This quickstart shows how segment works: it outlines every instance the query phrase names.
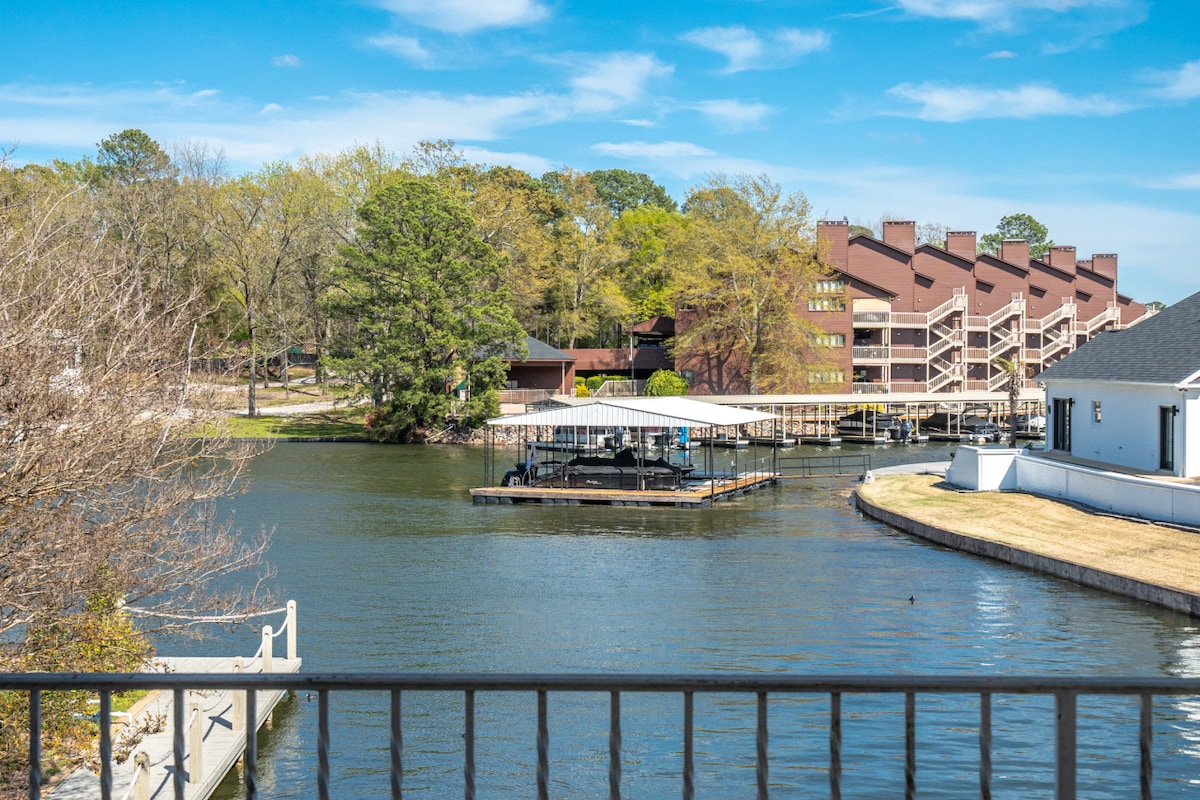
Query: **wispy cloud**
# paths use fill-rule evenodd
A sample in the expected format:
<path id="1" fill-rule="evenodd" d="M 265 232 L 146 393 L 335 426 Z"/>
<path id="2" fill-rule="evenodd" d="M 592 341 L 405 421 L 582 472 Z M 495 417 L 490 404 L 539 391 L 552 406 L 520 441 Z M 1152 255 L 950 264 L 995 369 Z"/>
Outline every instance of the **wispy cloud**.
<path id="1" fill-rule="evenodd" d="M 671 141 L 652 143 L 641 141 L 613 143 L 604 142 L 593 145 L 591 149 L 598 154 L 622 158 L 666 159 L 706 157 L 717 155 L 714 151 L 689 142 Z"/>
<path id="2" fill-rule="evenodd" d="M 376 0 L 377 5 L 413 23 L 447 33 L 465 34 L 487 29 L 500 29 L 526 26 L 540 21 L 549 16 L 548 8 L 536 0 Z"/>
<path id="3" fill-rule="evenodd" d="M 272 66 L 291 68 L 301 68 L 302 62 L 298 56 L 291 54 L 274 56 L 271 60 Z"/>
<path id="4" fill-rule="evenodd" d="M 998 50 L 987 54 L 986 58 L 991 59 L 1012 59 L 1018 57 L 1017 53 L 1010 50 Z"/>
<path id="5" fill-rule="evenodd" d="M 920 84 L 902 83 L 888 90 L 888 94 L 911 105 L 905 108 L 884 113 L 889 115 L 911 117 L 934 122 L 960 122 L 978 119 L 1024 119 L 1047 116 L 1111 116 L 1130 110 L 1132 106 L 1112 100 L 1102 95 L 1077 96 L 1066 94 L 1052 87 L 1032 84 L 1011 88 L 989 88 L 924 82 Z"/>
<path id="6" fill-rule="evenodd" d="M 1186 63 L 1177 70 L 1147 72 L 1144 77 L 1151 82 L 1160 84 L 1159 88 L 1153 91 L 1153 95 L 1170 100 L 1189 100 L 1200 97 L 1200 59 Z"/>
<path id="7" fill-rule="evenodd" d="M 1200 173 L 1185 173 L 1168 177 L 1167 179 L 1159 181 L 1150 182 L 1146 184 L 1149 188 L 1171 190 L 1184 190 L 1193 191 L 1200 190 Z"/>
<path id="8" fill-rule="evenodd" d="M 1021 19 L 1034 15 L 1057 15 L 1061 17 L 1073 14 L 1105 14 L 1111 16 L 1130 11 L 1144 12 L 1144 2 L 1140 0 L 895 0 L 895 5 L 912 16 L 969 21 L 992 30 L 1012 29 Z"/>
<path id="9" fill-rule="evenodd" d="M 824 31 L 783 28 L 767 32 L 761 35 L 742 26 L 711 27 L 692 30 L 682 35 L 680 39 L 725 56 L 728 65 L 720 72 L 728 74 L 749 70 L 777 69 L 789 66 L 804 55 L 828 48 L 830 43 L 830 35 Z"/>
<path id="10" fill-rule="evenodd" d="M 697 102 L 686 106 L 703 114 L 715 124 L 728 130 L 737 131 L 761 127 L 764 119 L 776 110 L 774 107 L 758 102 L 748 102 L 735 99 L 724 99 Z"/>
<path id="11" fill-rule="evenodd" d="M 371 37 L 367 40 L 370 45 L 393 55 L 420 66 L 429 66 L 431 62 L 430 54 L 420 43 L 416 38 L 390 34 Z"/>
<path id="12" fill-rule="evenodd" d="M 582 60 L 581 70 L 570 82 L 573 105 L 576 111 L 583 113 L 600 113 L 609 112 L 632 104 L 644 98 L 651 81 L 671 75 L 674 68 L 660 61 L 654 55 L 631 53 L 614 53 L 599 57 Z M 580 58 L 575 55 L 568 63 L 581 64 Z"/>

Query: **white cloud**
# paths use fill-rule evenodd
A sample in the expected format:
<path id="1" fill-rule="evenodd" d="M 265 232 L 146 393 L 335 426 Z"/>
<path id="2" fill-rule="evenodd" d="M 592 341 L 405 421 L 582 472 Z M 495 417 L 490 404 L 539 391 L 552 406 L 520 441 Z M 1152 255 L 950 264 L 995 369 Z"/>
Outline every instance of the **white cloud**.
<path id="1" fill-rule="evenodd" d="M 1139 11 L 1143 4 L 1140 0 L 895 0 L 897 6 L 914 16 L 969 21 L 991 30 L 1004 30 L 1012 28 L 1020 17 L 1033 13 L 1065 15 L 1073 13 L 1103 14 L 1112 17 L 1122 11 Z"/>
<path id="2" fill-rule="evenodd" d="M 747 102 L 734 99 L 703 101 L 684 106 L 700 112 L 721 127 L 735 131 L 761 127 L 764 118 L 775 111 L 773 107 L 757 102 Z"/>
<path id="3" fill-rule="evenodd" d="M 1111 116 L 1130 110 L 1131 106 L 1111 100 L 1101 95 L 1075 96 L 1065 94 L 1052 87 L 1031 84 L 1009 89 L 999 89 L 968 86 L 958 86 L 927 82 L 919 84 L 904 83 L 887 90 L 893 97 L 915 104 L 914 108 L 884 113 L 895 116 L 915 117 L 926 121 L 947 122 L 959 122 L 977 119 L 1015 118 L 1022 119 L 1044 116 Z"/>
<path id="4" fill-rule="evenodd" d="M 1178 70 L 1150 72 L 1146 74 L 1147 79 L 1156 83 L 1160 83 L 1161 87 L 1155 90 L 1154 94 L 1159 97 L 1172 100 L 1190 100 L 1200 97 L 1200 59 L 1186 63 Z"/>
<path id="5" fill-rule="evenodd" d="M 269 103 L 263 107 L 260 113 L 265 115 L 268 114 L 275 114 L 284 110 L 280 104 L 274 103 Z"/>
<path id="6" fill-rule="evenodd" d="M 272 66 L 292 68 L 300 68 L 302 65 L 301 59 L 296 55 L 288 54 L 286 55 L 276 56 L 271 59 Z"/>
<path id="7" fill-rule="evenodd" d="M 1172 190 L 1200 190 L 1200 173 L 1187 173 L 1171 176 L 1164 180 L 1145 183 L 1150 188 Z"/>
<path id="8" fill-rule="evenodd" d="M 716 156 L 715 152 L 695 144 L 687 142 L 673 141 L 654 143 L 639 141 L 618 143 L 600 143 L 593 145 L 591 149 L 599 154 L 622 158 L 672 159 Z"/>
<path id="9" fill-rule="evenodd" d="M 371 37 L 367 40 L 369 44 L 390 54 L 425 67 L 431 63 L 429 52 L 423 48 L 416 38 L 389 34 Z"/>
<path id="10" fill-rule="evenodd" d="M 746 70 L 778 69 L 789 66 L 802 56 L 812 52 L 829 48 L 830 36 L 825 31 L 784 28 L 768 32 L 762 36 L 742 26 L 712 27 L 692 30 L 682 35 L 683 40 L 725 56 L 727 64 L 721 73 L 730 74 Z"/>
<path id="11" fill-rule="evenodd" d="M 537 22 L 549 16 L 549 10 L 536 0 L 376 0 L 379 6 L 416 24 L 449 33 L 464 34 L 486 29 L 499 29 L 526 26 Z"/>
<path id="12" fill-rule="evenodd" d="M 587 62 L 582 72 L 570 81 L 573 103 L 576 111 L 583 113 L 609 112 L 636 102 L 644 97 L 648 85 L 652 80 L 669 76 L 673 71 L 672 67 L 661 62 L 653 55 L 630 53 L 615 53 Z"/>
<path id="13" fill-rule="evenodd" d="M 1018 54 L 1009 50 L 998 50 L 987 54 L 986 58 L 991 59 L 1010 59 L 1017 58 Z"/>

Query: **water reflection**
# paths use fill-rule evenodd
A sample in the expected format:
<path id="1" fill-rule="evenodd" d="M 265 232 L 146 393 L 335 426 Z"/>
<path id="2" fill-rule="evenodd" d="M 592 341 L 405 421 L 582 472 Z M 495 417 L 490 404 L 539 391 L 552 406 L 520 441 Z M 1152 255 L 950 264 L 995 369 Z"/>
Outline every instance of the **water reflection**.
<path id="1" fill-rule="evenodd" d="M 280 596 L 298 600 L 302 654 L 307 671 L 685 672 L 1106 674 L 1125 675 L 1200 674 L 1200 637 L 1192 619 L 916 541 L 863 518 L 847 502 L 847 480 L 790 483 L 707 509 L 472 505 L 466 491 L 483 479 L 482 452 L 469 448 L 282 445 L 253 463 L 254 487 L 231 503 L 243 528 L 274 527 L 271 555 Z M 978 782 L 978 699 L 922 696 L 917 707 L 921 797 L 964 797 Z M 903 792 L 903 699 L 846 697 L 844 797 L 894 797 Z M 994 698 L 996 797 L 1052 797 L 1053 710 L 1048 698 Z M 607 792 L 607 696 L 565 695 L 551 698 L 552 795 L 603 798 Z M 754 702 L 746 697 L 697 697 L 697 796 L 744 796 L 754 785 Z M 406 795 L 440 797 L 461 794 L 461 697 L 415 694 L 405 699 Z M 507 798 L 533 795 L 535 708 L 532 696 L 479 697 L 479 796 Z M 625 697 L 624 786 L 627 797 L 677 795 L 682 756 L 680 698 Z M 771 700 L 772 782 L 780 796 L 828 793 L 827 697 L 786 697 Z M 1122 798 L 1137 795 L 1137 715 L 1124 699 L 1080 702 L 1081 797 Z M 386 697 L 354 694 L 333 699 L 334 773 L 341 796 L 388 797 Z M 1156 781 L 1163 797 L 1179 796 L 1197 770 L 1200 703 L 1163 700 L 1155 724 Z M 314 797 L 315 704 L 300 701 L 277 729 L 264 762 L 281 797 Z M 948 446 L 928 445 L 874 450 L 875 461 L 948 458 Z M 254 649 L 254 637 L 244 634 L 200 647 Z M 164 653 L 197 649 L 183 642 L 163 645 Z"/>

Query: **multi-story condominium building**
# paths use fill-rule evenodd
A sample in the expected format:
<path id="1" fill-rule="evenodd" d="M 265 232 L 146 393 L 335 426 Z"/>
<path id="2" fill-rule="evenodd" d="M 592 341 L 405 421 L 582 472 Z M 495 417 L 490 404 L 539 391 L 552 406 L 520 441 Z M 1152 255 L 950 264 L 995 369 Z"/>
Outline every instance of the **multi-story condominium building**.
<path id="1" fill-rule="evenodd" d="M 819 282 L 802 313 L 825 332 L 812 355 L 825 363 L 809 374 L 808 386 L 796 391 L 840 393 L 999 391 L 1009 376 L 996 358 L 1020 364 L 1027 380 L 1102 331 L 1129 326 L 1147 316 L 1147 308 L 1117 292 L 1117 255 L 1101 253 L 1080 261 L 1073 246 L 1055 246 L 1041 259 L 1031 258 L 1028 241 L 1005 240 L 998 256 L 978 252 L 975 231 L 949 231 L 945 247 L 916 243 L 915 221 L 885 220 L 882 240 L 866 235 L 850 236 L 846 220 L 822 220 L 816 231 L 831 275 Z M 691 381 L 694 394 L 740 394 L 748 391 L 744 363 L 736 352 L 700 353 L 676 354 L 676 365 Z M 687 325 L 686 314 L 677 323 Z"/>
<path id="2" fill-rule="evenodd" d="M 827 390 L 859 393 L 999 391 L 1008 377 L 997 357 L 1021 364 L 1029 378 L 1102 331 L 1132 325 L 1148 314 L 1145 306 L 1117 293 L 1117 255 L 1100 254 L 1080 261 L 1073 246 L 1054 246 L 1043 259 L 1031 258 L 1028 241 L 1006 240 L 998 256 L 978 252 L 975 231 L 949 231 L 945 248 L 915 242 L 916 227 L 913 221 L 884 221 L 882 241 L 866 235 L 850 236 L 847 221 L 825 220 L 817 223 L 832 276 L 818 287 L 805 312 L 827 332 L 825 339 L 833 368 L 824 372 Z"/>

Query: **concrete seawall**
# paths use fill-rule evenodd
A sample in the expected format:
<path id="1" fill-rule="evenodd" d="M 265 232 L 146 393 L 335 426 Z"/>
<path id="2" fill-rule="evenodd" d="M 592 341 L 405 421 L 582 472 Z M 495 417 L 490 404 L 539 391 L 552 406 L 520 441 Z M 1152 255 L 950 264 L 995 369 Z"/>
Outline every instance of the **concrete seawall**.
<path id="1" fill-rule="evenodd" d="M 1078 584 L 1135 599 L 1194 616 L 1200 616 L 1200 595 L 1169 588 L 1002 544 L 937 528 L 885 509 L 863 498 L 860 492 L 855 491 L 856 506 L 866 515 L 913 536 L 954 549 L 1068 580 Z"/>

